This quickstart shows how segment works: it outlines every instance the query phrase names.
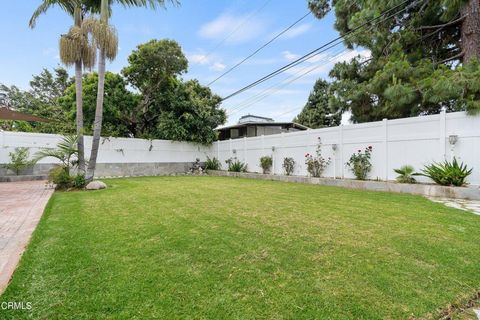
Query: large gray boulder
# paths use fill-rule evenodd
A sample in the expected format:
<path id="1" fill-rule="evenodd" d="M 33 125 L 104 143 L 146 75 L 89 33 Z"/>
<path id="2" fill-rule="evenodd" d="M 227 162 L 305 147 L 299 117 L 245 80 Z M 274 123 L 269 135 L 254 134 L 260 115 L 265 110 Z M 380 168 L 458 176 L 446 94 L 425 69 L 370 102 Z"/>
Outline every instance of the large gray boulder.
<path id="1" fill-rule="evenodd" d="M 100 181 L 96 180 L 98 181 L 93 181 L 87 184 L 86 189 L 89 190 L 96 190 L 103 189 L 107 188 L 107 186 L 104 182 Z"/>

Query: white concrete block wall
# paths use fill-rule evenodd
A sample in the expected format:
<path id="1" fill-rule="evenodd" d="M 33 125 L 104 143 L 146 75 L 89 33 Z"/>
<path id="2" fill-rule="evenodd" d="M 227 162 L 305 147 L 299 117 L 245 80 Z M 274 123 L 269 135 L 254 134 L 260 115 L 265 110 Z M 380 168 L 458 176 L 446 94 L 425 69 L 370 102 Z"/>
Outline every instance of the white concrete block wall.
<path id="1" fill-rule="evenodd" d="M 345 165 L 351 154 L 370 145 L 373 146 L 371 179 L 394 180 L 396 176 L 394 169 L 406 164 L 413 165 L 417 170 L 434 161 L 450 160 L 454 155 L 474 170 L 468 181 L 471 185 L 480 185 L 480 116 L 468 116 L 462 112 L 452 113 L 358 124 L 265 136 L 219 141 L 208 147 L 182 142 L 175 142 L 163 140 L 148 140 L 124 138 L 102 138 L 98 159 L 98 163 L 120 163 L 153 162 L 157 163 L 192 162 L 197 158 L 205 160 L 206 156 L 217 157 L 226 169 L 225 160 L 235 156 L 248 164 L 248 171 L 261 172 L 258 159 L 265 155 L 273 155 L 275 174 L 283 174 L 282 162 L 285 157 L 293 157 L 296 162 L 295 175 L 307 175 L 304 153 L 314 153 L 320 137 L 322 144 L 323 157 L 332 157 L 332 162 L 327 168 L 323 176 L 353 178 L 352 174 Z M 32 154 L 41 148 L 55 147 L 62 137 L 57 135 L 11 132 L 0 132 L 0 163 L 8 163 L 8 154 L 16 147 L 29 147 Z M 449 143 L 449 135 L 458 135 L 458 141 L 453 148 Z M 91 145 L 91 137 L 86 137 L 87 156 Z M 41 163 L 53 163 L 53 159 L 44 159 Z M 338 150 L 334 153 L 332 147 L 335 143 Z M 424 177 L 419 180 L 428 181 Z"/>
<path id="2" fill-rule="evenodd" d="M 163 163 L 186 162 L 194 162 L 197 157 L 204 161 L 207 155 L 211 153 L 211 147 L 206 147 L 184 142 L 176 142 L 165 140 L 149 140 L 126 138 L 101 138 L 99 154 L 98 155 L 98 163 Z M 9 162 L 8 154 L 13 151 L 16 147 L 26 147 L 30 148 L 30 155 L 33 156 L 35 152 L 43 148 L 54 148 L 58 142 L 62 139 L 61 135 L 15 132 L 0 132 L 0 163 L 5 163 Z M 90 153 L 92 137 L 85 137 L 86 156 L 88 157 Z M 56 159 L 52 158 L 45 158 L 38 163 L 56 163 Z"/>

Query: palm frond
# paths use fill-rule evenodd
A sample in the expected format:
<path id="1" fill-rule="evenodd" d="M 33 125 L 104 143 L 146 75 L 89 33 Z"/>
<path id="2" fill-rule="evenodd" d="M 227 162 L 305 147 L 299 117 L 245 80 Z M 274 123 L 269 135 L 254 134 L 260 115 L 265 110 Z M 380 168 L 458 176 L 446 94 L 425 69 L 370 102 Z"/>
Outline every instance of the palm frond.
<path id="1" fill-rule="evenodd" d="M 45 148 L 35 153 L 33 160 L 37 162 L 38 161 L 45 158 L 52 157 L 57 159 L 63 162 L 64 158 L 62 153 L 59 151 L 55 149 L 47 149 Z"/>
<path id="2" fill-rule="evenodd" d="M 72 155 L 78 152 L 77 146 L 78 140 L 78 136 L 76 135 L 68 135 L 63 138 L 61 142 L 57 144 L 57 149 L 63 152 L 63 153 Z"/>
<path id="3" fill-rule="evenodd" d="M 46 13 L 50 8 L 56 5 L 60 7 L 64 11 L 73 16 L 75 8 L 80 2 L 76 0 L 44 0 L 37 8 L 32 15 L 29 21 L 29 27 L 33 29 L 36 25 L 37 20 L 41 15 Z"/>
<path id="4" fill-rule="evenodd" d="M 45 148 L 35 153 L 33 159 L 36 161 L 49 157 L 55 158 L 61 161 L 64 166 L 70 166 L 72 157 L 78 155 L 78 150 L 77 146 L 78 136 L 74 135 L 68 135 L 63 137 L 62 141 L 58 143 L 55 149 Z"/>
<path id="5" fill-rule="evenodd" d="M 175 6 L 179 5 L 181 1 L 177 0 L 167 0 L 169 1 L 161 0 L 116 0 L 115 2 L 127 7 L 148 7 L 152 9 L 163 8 L 167 7 L 166 6 L 166 2 L 168 2 Z"/>

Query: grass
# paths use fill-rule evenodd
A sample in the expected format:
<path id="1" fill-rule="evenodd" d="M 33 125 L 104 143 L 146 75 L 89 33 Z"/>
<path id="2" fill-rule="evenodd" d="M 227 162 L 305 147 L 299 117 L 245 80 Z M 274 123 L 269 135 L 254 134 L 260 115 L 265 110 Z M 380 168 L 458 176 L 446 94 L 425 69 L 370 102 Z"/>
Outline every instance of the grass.
<path id="1" fill-rule="evenodd" d="M 452 303 L 467 301 L 480 287 L 480 217 L 463 211 L 452 209 L 416 196 L 362 191 L 320 186 L 218 177 L 154 177 L 106 180 L 110 189 L 91 192 L 55 193 L 9 286 L 0 301 L 32 301 L 32 310 L 0 311 L 0 319 L 80 319 L 380 319 L 435 318 L 440 309 Z"/>

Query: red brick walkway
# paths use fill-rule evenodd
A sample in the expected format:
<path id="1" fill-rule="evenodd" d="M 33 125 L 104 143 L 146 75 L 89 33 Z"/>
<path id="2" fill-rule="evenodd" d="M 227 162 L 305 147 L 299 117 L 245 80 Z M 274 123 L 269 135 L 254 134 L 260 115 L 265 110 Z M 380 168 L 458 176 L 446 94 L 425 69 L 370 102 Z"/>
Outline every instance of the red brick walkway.
<path id="1" fill-rule="evenodd" d="M 46 187 L 45 181 L 28 181 L 24 182 L 20 182 L 0 183 L 0 294 L 5 289 L 13 273 L 28 242 L 42 215 L 44 209 L 49 199 L 53 192 L 53 189 Z"/>

